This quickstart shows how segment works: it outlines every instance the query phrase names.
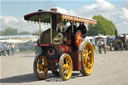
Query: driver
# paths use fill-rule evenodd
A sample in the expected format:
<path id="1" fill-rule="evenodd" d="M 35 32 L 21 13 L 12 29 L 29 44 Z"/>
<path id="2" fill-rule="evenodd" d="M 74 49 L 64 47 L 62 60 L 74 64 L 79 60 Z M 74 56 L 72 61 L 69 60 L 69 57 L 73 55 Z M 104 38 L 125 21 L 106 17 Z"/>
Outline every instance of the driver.
<path id="1" fill-rule="evenodd" d="M 61 24 L 62 23 L 58 22 L 56 30 L 57 32 L 61 32 Z"/>
<path id="2" fill-rule="evenodd" d="M 53 42 L 55 45 L 58 44 L 63 44 L 63 34 L 61 32 L 61 22 L 59 21 L 57 25 L 56 31 L 59 33 L 54 37 Z"/>

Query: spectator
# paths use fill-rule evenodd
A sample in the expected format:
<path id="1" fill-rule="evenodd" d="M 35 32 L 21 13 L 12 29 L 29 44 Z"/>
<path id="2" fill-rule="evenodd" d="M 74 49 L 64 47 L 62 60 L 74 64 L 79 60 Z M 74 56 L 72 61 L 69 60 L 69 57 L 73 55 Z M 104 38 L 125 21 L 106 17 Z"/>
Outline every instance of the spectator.
<path id="1" fill-rule="evenodd" d="M 7 44 L 6 48 L 7 46 L 7 50 L 6 50 L 9 57 L 10 55 L 10 47 L 8 43 Z"/>
<path id="2" fill-rule="evenodd" d="M 14 54 L 14 44 L 12 44 L 10 45 L 11 53 L 13 56 Z"/>
<path id="3" fill-rule="evenodd" d="M 110 51 L 112 51 L 112 42 L 110 42 Z"/>
<path id="4" fill-rule="evenodd" d="M 99 54 L 102 54 L 102 50 L 101 52 L 102 43 L 100 39 L 99 41 L 99 46 L 98 44 L 99 48 Z"/>
<path id="5" fill-rule="evenodd" d="M 103 40 L 103 44 L 104 54 L 106 54 L 106 44 L 105 40 Z"/>

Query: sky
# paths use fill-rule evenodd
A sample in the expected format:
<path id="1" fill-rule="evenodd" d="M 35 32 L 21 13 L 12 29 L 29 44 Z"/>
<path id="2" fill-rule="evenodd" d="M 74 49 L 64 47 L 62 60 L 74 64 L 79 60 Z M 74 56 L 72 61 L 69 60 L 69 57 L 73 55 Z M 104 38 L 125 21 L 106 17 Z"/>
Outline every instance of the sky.
<path id="1" fill-rule="evenodd" d="M 28 23 L 28 22 L 24 20 L 24 15 L 29 13 L 36 12 L 38 9 L 47 10 L 47 11 L 51 9 L 50 8 L 56 7 L 58 9 L 58 13 L 59 12 L 66 14 L 79 16 L 87 18 L 91 18 L 95 15 L 101 15 L 110 20 L 114 23 L 120 34 L 124 33 L 128 33 L 128 0 L 0 0 L 0 31 L 5 29 L 9 27 L 17 28 L 19 32 L 20 31 L 26 31 L 33 32 L 38 30 L 38 24 L 35 24 L 31 22 Z M 42 30 L 45 29 L 46 26 L 43 25 Z"/>

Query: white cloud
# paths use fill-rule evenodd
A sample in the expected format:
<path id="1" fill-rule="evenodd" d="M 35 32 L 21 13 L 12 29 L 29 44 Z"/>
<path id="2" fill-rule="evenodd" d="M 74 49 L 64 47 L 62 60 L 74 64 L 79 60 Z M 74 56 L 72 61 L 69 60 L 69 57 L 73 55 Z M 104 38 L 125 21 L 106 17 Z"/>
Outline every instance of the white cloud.
<path id="1" fill-rule="evenodd" d="M 98 9 L 107 10 L 109 11 L 114 9 L 115 8 L 114 5 L 109 2 L 108 2 L 104 0 L 96 0 L 96 4 L 98 8 Z"/>
<path id="2" fill-rule="evenodd" d="M 75 10 L 72 10 L 68 13 L 77 15 L 81 16 L 90 17 L 91 16 L 92 17 L 94 15 L 103 14 L 107 14 L 111 12 L 114 14 L 113 10 L 114 12 L 116 9 L 114 5 L 109 2 L 107 2 L 104 0 L 96 0 L 96 2 L 88 5 L 86 5 Z"/>
<path id="3" fill-rule="evenodd" d="M 118 27 L 118 31 L 123 31 L 122 33 L 128 33 L 128 22 L 126 22 L 124 21 L 115 25 Z M 120 33 L 121 32 L 119 32 L 119 33 Z"/>
<path id="4" fill-rule="evenodd" d="M 96 0 L 96 2 L 88 5 L 83 6 L 74 10 L 70 10 L 69 12 L 71 15 L 75 15 L 89 18 L 95 15 L 102 15 L 113 22 L 116 26 L 117 30 L 118 28 L 119 33 L 128 33 L 128 24 L 124 24 L 127 23 L 128 23 L 128 8 L 118 8 L 111 3 L 107 1 L 103 0 Z"/>
<path id="5" fill-rule="evenodd" d="M 0 16 L 0 19 L 6 23 L 4 24 L 10 24 L 8 23 L 13 22 L 17 23 L 18 21 L 18 19 L 14 17 L 7 16 L 7 17 Z"/>
<path id="6" fill-rule="evenodd" d="M 1 26 L 0 25 L 0 30 L 3 30 L 9 27 L 13 28 L 17 28 L 19 32 L 24 31 L 32 32 L 37 31 L 38 31 L 38 24 L 33 22 L 28 22 L 23 19 L 24 18 L 20 18 L 9 16 L 0 16 Z M 42 31 L 47 29 L 49 26 L 47 25 L 44 26 L 42 23 Z"/>
<path id="7" fill-rule="evenodd" d="M 0 16 L 0 23 L 1 21 L 0 27 L 0 31 L 5 29 L 9 27 L 13 28 L 17 28 L 19 32 L 24 31 L 32 32 L 37 31 L 38 31 L 38 24 L 30 21 L 29 22 L 24 20 L 24 18 L 19 18 L 11 16 Z M 58 7 L 55 8 L 57 8 L 57 12 L 63 13 L 64 14 L 68 14 L 68 11 L 66 9 Z M 45 24 L 41 24 L 41 30 L 43 31 L 51 27 L 49 26 L 51 25 L 47 24 L 43 25 Z"/>
<path id="8" fill-rule="evenodd" d="M 128 22 L 128 8 L 122 8 L 122 14 L 124 14 L 120 17 L 123 19 L 126 19 Z"/>
<path id="9" fill-rule="evenodd" d="M 67 14 L 79 16 L 90 18 L 95 15 L 102 15 L 113 22 L 116 26 L 117 30 L 118 28 L 119 33 L 128 33 L 128 8 L 124 7 L 125 8 L 118 8 L 111 3 L 107 1 L 103 0 L 96 0 L 96 2 L 94 3 L 89 4 L 73 10 L 68 10 L 64 8 L 58 7 L 54 7 L 57 8 L 58 12 L 65 14 Z M 6 16 L 0 16 L 1 26 L 0 26 L 3 30 L 4 29 L 8 27 L 11 27 L 18 28 L 19 31 L 30 31 L 28 32 L 38 31 L 38 24 L 36 24 L 29 22 L 31 23 L 26 22 L 23 18 L 19 18 L 8 16 L 4 17 Z M 47 27 L 48 29 L 47 25 L 43 25 L 42 30 L 46 30 Z"/>
<path id="10" fill-rule="evenodd" d="M 57 12 L 59 12 L 63 14 L 68 14 L 68 11 L 66 9 L 58 7 L 53 7 L 56 8 L 57 8 Z"/>

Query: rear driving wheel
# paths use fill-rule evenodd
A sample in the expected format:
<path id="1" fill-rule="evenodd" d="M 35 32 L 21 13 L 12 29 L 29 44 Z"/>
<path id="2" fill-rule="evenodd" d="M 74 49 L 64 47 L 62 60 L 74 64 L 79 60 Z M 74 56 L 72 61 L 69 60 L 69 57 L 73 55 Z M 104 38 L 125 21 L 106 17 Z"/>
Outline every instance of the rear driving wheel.
<path id="1" fill-rule="evenodd" d="M 47 75 L 48 69 L 48 65 L 47 58 L 45 56 L 40 55 L 36 56 L 36 57 L 34 61 L 34 68 L 33 66 L 34 73 L 36 77 L 38 80 L 45 79 Z"/>
<path id="2" fill-rule="evenodd" d="M 71 77 L 73 68 L 72 60 L 70 56 L 71 55 L 64 53 L 66 54 L 62 54 L 59 60 L 59 74 L 60 76 L 63 80 L 67 80 Z"/>
<path id="3" fill-rule="evenodd" d="M 82 51 L 82 68 L 80 72 L 84 75 L 90 75 L 92 73 L 94 62 L 94 56 L 93 49 L 92 45 L 88 42 L 84 42 L 86 43 L 81 43 L 84 45 L 79 47 L 83 48 L 81 49 Z"/>

